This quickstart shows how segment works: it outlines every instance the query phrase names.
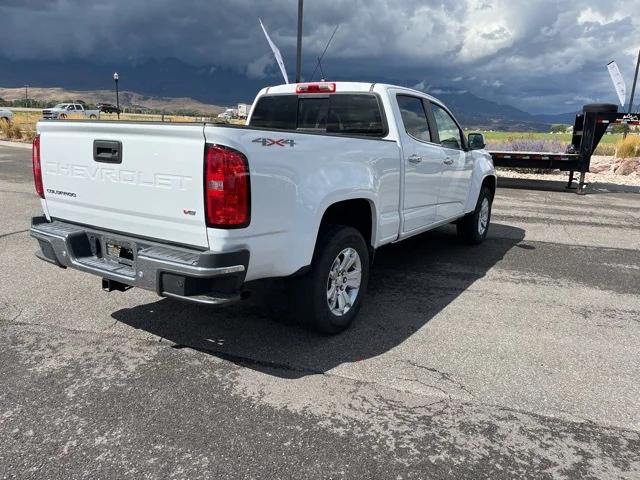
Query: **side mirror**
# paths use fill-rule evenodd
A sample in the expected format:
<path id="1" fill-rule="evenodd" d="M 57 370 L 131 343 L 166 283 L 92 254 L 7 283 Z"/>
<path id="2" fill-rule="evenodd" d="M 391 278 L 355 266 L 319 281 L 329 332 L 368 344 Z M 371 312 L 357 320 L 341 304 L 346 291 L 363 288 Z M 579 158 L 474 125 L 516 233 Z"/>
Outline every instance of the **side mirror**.
<path id="1" fill-rule="evenodd" d="M 486 142 L 483 134 L 479 133 L 468 133 L 468 143 L 471 150 L 475 150 L 484 149 L 486 145 Z"/>

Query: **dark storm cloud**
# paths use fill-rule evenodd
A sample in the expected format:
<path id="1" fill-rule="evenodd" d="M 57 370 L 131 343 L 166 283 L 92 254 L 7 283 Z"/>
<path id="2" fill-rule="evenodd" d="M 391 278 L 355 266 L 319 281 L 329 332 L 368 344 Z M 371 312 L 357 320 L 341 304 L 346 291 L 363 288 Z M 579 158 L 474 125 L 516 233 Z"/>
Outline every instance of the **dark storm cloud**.
<path id="1" fill-rule="evenodd" d="M 629 81 L 633 72 L 634 51 L 640 44 L 640 2 L 636 0 L 519 1 L 497 0 L 436 1 L 399 0 L 307 0 L 305 7 L 305 54 L 307 71 L 337 24 L 341 24 L 326 63 L 343 77 L 366 79 L 371 76 L 414 80 L 423 88 L 450 86 L 532 110 L 571 110 L 588 100 L 615 100 L 604 65 L 615 57 Z M 273 59 L 256 20 L 260 16 L 282 51 L 290 71 L 294 64 L 296 0 L 114 0 L 104 1 L 62 0 L 0 0 L 0 32 L 4 32 L 0 55 L 15 59 L 80 59 L 104 62 L 116 62 L 173 57 L 195 65 L 231 67 L 255 77 L 273 72 Z"/>

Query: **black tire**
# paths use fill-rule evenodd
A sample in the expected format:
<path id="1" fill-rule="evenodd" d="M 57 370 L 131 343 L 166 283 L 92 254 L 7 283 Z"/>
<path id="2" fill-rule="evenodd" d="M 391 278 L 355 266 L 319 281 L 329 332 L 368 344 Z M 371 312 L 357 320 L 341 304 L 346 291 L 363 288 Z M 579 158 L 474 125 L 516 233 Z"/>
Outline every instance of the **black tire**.
<path id="1" fill-rule="evenodd" d="M 61 119 L 66 119 L 67 117 L 67 115 L 65 114 L 60 114 L 58 118 Z"/>
<path id="2" fill-rule="evenodd" d="M 95 114 L 91 114 L 90 117 L 91 121 L 92 120 L 98 119 L 97 118 Z"/>
<path id="3" fill-rule="evenodd" d="M 293 289 L 295 301 L 292 306 L 292 313 L 300 324 L 323 334 L 336 334 L 348 328 L 356 317 L 360 308 L 365 294 L 369 276 L 369 252 L 365 241 L 359 231 L 351 227 L 338 225 L 331 225 L 322 229 L 317 243 L 311 268 L 305 275 L 297 280 Z M 335 260 L 344 250 L 352 247 L 357 253 L 360 261 L 360 268 L 361 276 L 360 287 L 350 308 L 343 315 L 337 315 L 330 309 L 327 297 L 329 281 L 329 275 Z"/>
<path id="4" fill-rule="evenodd" d="M 476 245 L 482 243 L 486 237 L 488 233 L 490 225 L 491 213 L 493 198 L 492 191 L 486 186 L 481 188 L 475 210 L 458 221 L 457 226 L 457 233 L 459 238 L 464 242 L 471 245 Z M 482 206 L 485 200 L 488 202 L 488 215 L 486 221 L 486 225 L 483 231 L 480 227 Z"/>

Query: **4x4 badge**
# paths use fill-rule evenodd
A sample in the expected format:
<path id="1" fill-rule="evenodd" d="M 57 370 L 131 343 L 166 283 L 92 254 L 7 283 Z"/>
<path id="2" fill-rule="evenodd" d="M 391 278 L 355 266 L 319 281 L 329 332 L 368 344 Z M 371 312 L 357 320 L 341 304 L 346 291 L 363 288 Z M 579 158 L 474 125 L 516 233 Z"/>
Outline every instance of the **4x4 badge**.
<path id="1" fill-rule="evenodd" d="M 283 147 L 287 145 L 291 147 L 295 146 L 295 141 L 292 139 L 281 139 L 261 138 L 253 139 L 253 143 L 260 143 L 264 146 L 278 146 Z"/>

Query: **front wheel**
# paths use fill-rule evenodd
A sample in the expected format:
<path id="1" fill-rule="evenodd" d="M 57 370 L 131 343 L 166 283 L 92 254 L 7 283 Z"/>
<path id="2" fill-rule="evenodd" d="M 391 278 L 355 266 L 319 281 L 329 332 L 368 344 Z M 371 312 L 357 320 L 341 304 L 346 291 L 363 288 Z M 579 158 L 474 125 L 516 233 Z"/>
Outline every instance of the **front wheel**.
<path id="1" fill-rule="evenodd" d="M 486 237 L 489 229 L 493 196 L 489 188 L 485 186 L 481 189 L 476 206 L 475 210 L 458 221 L 457 226 L 457 234 L 466 244 L 476 245 L 482 243 Z"/>
<path id="2" fill-rule="evenodd" d="M 302 325 L 325 334 L 336 334 L 348 328 L 356 317 L 362 303 L 368 281 L 369 271 L 369 252 L 364 239 L 358 230 L 348 226 L 332 225 L 323 230 L 319 238 L 311 269 L 297 285 L 295 314 Z"/>

